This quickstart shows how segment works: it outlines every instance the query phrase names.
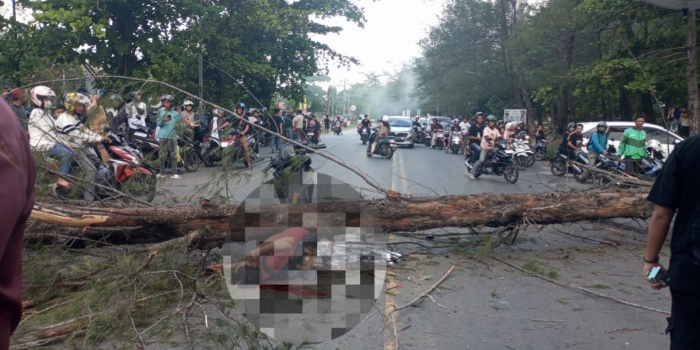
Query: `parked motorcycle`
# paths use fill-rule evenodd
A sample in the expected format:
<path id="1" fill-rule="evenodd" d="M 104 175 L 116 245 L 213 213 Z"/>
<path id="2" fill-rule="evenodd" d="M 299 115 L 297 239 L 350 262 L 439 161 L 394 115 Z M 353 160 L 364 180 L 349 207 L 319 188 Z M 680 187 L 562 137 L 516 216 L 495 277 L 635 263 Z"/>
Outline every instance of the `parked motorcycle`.
<path id="1" fill-rule="evenodd" d="M 519 172 L 515 163 L 513 160 L 513 150 L 508 149 L 507 140 L 501 139 L 496 141 L 496 153 L 489 155 L 483 163 L 474 172 L 474 177 L 477 178 L 482 175 L 486 175 L 503 176 L 506 181 L 512 184 L 516 183 L 519 176 Z M 465 164 L 471 173 L 475 164 L 471 158 L 470 154 L 465 162 Z M 482 152 L 489 152 L 486 150 L 482 150 Z"/>
<path id="2" fill-rule="evenodd" d="M 361 137 L 362 143 L 364 146 L 367 142 L 369 138 L 369 128 L 365 127 L 361 129 Z"/>
<path id="3" fill-rule="evenodd" d="M 232 131 L 220 131 L 221 140 L 210 136 L 205 136 L 202 144 L 201 151 L 204 165 L 208 167 L 213 166 L 216 162 L 220 162 L 230 164 L 234 164 L 245 160 L 245 150 L 240 141 L 240 133 L 237 129 Z M 247 137 L 247 145 L 249 150 L 253 150 L 256 142 L 254 137 Z M 251 162 L 255 160 L 254 154 L 250 154 Z M 223 162 L 224 159 L 230 160 L 231 163 Z"/>
<path id="4" fill-rule="evenodd" d="M 307 130 L 306 133 L 307 137 L 307 141 L 311 143 L 312 144 L 317 145 L 319 141 L 317 139 L 314 131 Z"/>
<path id="5" fill-rule="evenodd" d="M 541 139 L 537 141 L 536 142 L 534 146 L 534 158 L 538 161 L 544 160 L 546 156 L 546 152 L 547 140 L 545 139 Z"/>
<path id="6" fill-rule="evenodd" d="M 317 150 L 326 148 L 325 144 L 317 144 L 284 142 L 276 157 L 263 170 L 264 173 L 272 170 L 274 187 L 281 204 L 287 204 L 292 203 L 295 190 L 298 190 L 299 196 L 297 203 L 312 203 L 313 195 L 313 186 L 308 186 L 304 184 L 304 178 L 305 174 L 314 171 L 311 167 L 312 160 L 307 156 L 308 151 L 298 145 L 303 145 L 311 148 Z"/>
<path id="7" fill-rule="evenodd" d="M 522 140 L 516 139 L 512 142 L 514 153 L 514 159 L 517 166 L 522 170 L 523 170 L 534 165 L 535 161 L 534 152 L 531 151 L 529 144 L 527 140 Z"/>
<path id="8" fill-rule="evenodd" d="M 457 131 L 457 132 L 453 131 L 452 133 L 451 131 L 450 141 L 451 139 L 450 144 L 451 144 L 450 148 L 454 155 L 455 154 L 461 154 L 462 148 L 462 133 Z"/>
<path id="9" fill-rule="evenodd" d="M 392 159 L 393 155 L 396 150 L 397 146 L 393 137 L 389 136 L 379 140 L 374 153 L 380 155 L 386 159 Z M 371 150 L 372 145 L 377 135 L 378 131 L 374 130 L 370 136 L 366 153 L 368 157 L 372 157 Z"/>
<path id="10" fill-rule="evenodd" d="M 183 166 L 187 172 L 192 172 L 197 171 L 201 159 L 198 154 L 193 142 L 191 138 L 187 137 L 183 137 L 177 140 L 178 152 L 177 159 L 178 167 Z M 146 127 L 143 127 L 135 132 L 132 139 L 134 146 L 140 150 L 144 154 L 146 159 L 156 160 L 159 159 L 159 152 L 160 146 L 159 142 L 151 138 L 152 130 Z M 170 159 L 169 156 L 166 160 L 166 168 L 170 168 Z M 155 162 L 158 164 L 156 168 L 159 166 L 159 162 Z"/>
<path id="11" fill-rule="evenodd" d="M 583 177 L 584 169 L 577 164 L 583 164 L 588 165 L 588 160 L 586 154 L 582 151 L 574 151 L 573 159 L 569 159 L 568 155 L 557 151 L 556 155 L 549 164 L 551 173 L 555 176 L 563 176 L 568 173 L 571 173 L 578 182 L 585 183 L 587 179 Z"/>

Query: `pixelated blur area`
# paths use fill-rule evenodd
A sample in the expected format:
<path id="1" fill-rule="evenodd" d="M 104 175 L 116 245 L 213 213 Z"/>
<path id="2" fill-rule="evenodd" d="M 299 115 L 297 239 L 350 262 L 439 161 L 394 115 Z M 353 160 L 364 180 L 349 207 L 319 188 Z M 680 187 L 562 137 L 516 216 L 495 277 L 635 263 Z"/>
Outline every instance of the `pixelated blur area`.
<path id="1" fill-rule="evenodd" d="M 386 274 L 386 237 L 373 214 L 363 208 L 361 194 L 352 187 L 329 176 L 313 172 L 306 174 L 304 178 L 282 184 L 270 182 L 262 185 L 248 196 L 240 205 L 231 220 L 230 230 L 223 248 L 223 260 L 228 289 L 237 306 L 236 310 L 263 333 L 281 342 L 324 342 L 343 336 L 360 323 L 383 293 Z"/>

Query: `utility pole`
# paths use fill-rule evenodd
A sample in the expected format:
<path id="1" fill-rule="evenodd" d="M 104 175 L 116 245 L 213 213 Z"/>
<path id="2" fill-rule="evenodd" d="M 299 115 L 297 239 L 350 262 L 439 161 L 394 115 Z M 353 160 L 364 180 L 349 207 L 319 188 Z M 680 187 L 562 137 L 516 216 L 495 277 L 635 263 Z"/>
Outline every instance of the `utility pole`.
<path id="1" fill-rule="evenodd" d="M 199 21 L 199 35 L 200 33 L 199 42 L 200 51 L 199 58 L 199 100 L 200 98 L 199 105 L 199 113 L 203 118 L 204 110 L 203 112 L 204 106 L 202 102 L 203 100 L 203 52 L 202 54 L 203 48 L 203 39 L 202 41 L 203 33 L 202 16 L 200 16 Z M 203 11 L 203 0 L 200 0 L 200 5 Z"/>
<path id="2" fill-rule="evenodd" d="M 347 107 L 348 109 L 347 102 L 347 92 L 346 85 L 346 81 L 344 78 L 343 83 L 344 94 L 343 103 L 343 115 L 347 114 Z"/>

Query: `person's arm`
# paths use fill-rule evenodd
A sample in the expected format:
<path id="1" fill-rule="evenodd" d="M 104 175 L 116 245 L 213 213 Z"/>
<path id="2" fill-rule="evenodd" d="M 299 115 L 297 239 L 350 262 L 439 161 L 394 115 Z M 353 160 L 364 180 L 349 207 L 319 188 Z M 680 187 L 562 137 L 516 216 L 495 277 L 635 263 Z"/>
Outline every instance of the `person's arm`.
<path id="1" fill-rule="evenodd" d="M 620 157 L 625 154 L 624 153 L 626 149 L 627 135 L 626 137 L 627 131 L 626 129 L 625 131 L 621 137 L 618 148 L 618 152 L 617 153 L 618 157 Z"/>
<path id="2" fill-rule="evenodd" d="M 645 278 L 654 267 L 659 266 L 666 273 L 666 269 L 659 261 L 659 254 L 667 237 L 671 222 L 675 213 L 675 209 L 666 208 L 662 206 L 656 205 L 652 214 L 649 226 L 648 235 L 648 239 L 644 259 L 645 261 L 643 274 L 644 273 Z M 646 279 L 653 289 L 659 290 L 665 287 L 664 282 L 654 283 Z"/>
<path id="3" fill-rule="evenodd" d="M 567 146 L 572 149 L 577 150 L 577 147 L 573 144 L 571 140 L 571 136 L 575 134 L 573 133 L 571 133 L 567 139 Z"/>
<path id="4" fill-rule="evenodd" d="M 161 127 L 165 124 L 164 120 L 167 116 L 167 112 L 166 114 L 165 110 L 159 110 L 159 111 L 156 117 L 157 125 L 157 126 Z"/>

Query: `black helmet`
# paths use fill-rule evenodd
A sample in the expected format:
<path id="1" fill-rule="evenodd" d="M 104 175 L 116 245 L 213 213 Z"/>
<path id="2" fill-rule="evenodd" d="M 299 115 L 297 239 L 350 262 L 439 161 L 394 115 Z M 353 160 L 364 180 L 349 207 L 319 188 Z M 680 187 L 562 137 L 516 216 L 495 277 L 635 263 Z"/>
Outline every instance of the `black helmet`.
<path id="1" fill-rule="evenodd" d="M 596 127 L 596 129 L 602 127 L 603 127 L 607 130 L 608 125 L 607 124 L 606 122 L 599 122 Z"/>
<path id="2" fill-rule="evenodd" d="M 240 102 L 236 104 L 235 108 L 236 110 L 240 108 L 240 109 L 244 109 L 245 111 L 245 104 L 241 102 Z"/>
<path id="3" fill-rule="evenodd" d="M 484 113 L 482 112 L 477 112 L 476 114 L 477 118 L 479 115 L 484 116 Z"/>
<path id="4" fill-rule="evenodd" d="M 496 121 L 496 117 L 492 115 L 490 115 L 486 118 L 487 120 L 487 122 L 494 121 L 494 122 Z"/>
<path id="5" fill-rule="evenodd" d="M 567 130 L 573 127 L 575 128 L 576 127 L 576 123 L 572 122 L 567 125 Z"/>

